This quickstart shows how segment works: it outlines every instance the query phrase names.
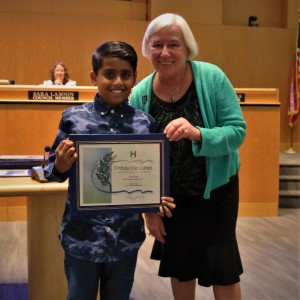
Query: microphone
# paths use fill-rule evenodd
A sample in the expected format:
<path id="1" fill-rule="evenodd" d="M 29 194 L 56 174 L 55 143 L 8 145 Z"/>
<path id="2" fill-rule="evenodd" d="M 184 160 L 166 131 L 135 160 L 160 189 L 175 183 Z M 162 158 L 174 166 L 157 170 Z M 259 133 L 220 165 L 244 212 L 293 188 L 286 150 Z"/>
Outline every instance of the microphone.
<path id="1" fill-rule="evenodd" d="M 43 160 L 41 166 L 44 167 L 46 165 L 48 158 L 46 158 L 46 153 L 50 152 L 51 148 L 50 146 L 46 146 L 44 147 Z"/>
<path id="2" fill-rule="evenodd" d="M 258 24 L 256 23 L 252 23 L 256 21 L 257 21 L 257 16 L 250 16 L 248 19 L 248 26 L 251 27 L 258 27 Z"/>

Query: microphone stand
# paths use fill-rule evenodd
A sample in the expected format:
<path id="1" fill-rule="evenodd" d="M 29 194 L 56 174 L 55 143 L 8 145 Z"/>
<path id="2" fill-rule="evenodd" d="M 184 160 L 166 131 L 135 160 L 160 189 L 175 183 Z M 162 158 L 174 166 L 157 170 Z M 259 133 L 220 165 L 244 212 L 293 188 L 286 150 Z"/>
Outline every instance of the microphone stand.
<path id="1" fill-rule="evenodd" d="M 43 156 L 43 160 L 41 166 L 36 166 L 32 167 L 31 172 L 31 177 L 32 179 L 42 183 L 48 181 L 44 176 L 44 169 L 43 169 L 47 162 L 48 158 L 46 160 L 46 153 L 50 151 L 51 148 L 49 146 L 45 146 Z"/>
<path id="2" fill-rule="evenodd" d="M 48 159 L 46 159 L 46 153 L 50 152 L 51 148 L 50 146 L 45 146 L 43 156 L 43 160 L 41 165 L 43 168 L 46 164 Z"/>

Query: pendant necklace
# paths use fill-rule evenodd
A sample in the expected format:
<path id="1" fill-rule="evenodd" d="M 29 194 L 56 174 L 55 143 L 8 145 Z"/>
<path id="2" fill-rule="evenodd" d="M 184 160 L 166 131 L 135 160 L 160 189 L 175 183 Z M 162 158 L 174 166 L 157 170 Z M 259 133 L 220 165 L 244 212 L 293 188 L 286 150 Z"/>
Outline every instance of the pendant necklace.
<path id="1" fill-rule="evenodd" d="M 169 92 L 166 87 L 162 85 L 162 87 L 166 93 L 170 96 L 170 100 L 172 104 L 173 103 L 175 102 L 175 97 L 174 97 L 175 95 L 182 83 L 186 72 L 187 67 L 186 65 L 184 72 L 183 71 L 182 75 L 178 84 L 173 92 Z"/>

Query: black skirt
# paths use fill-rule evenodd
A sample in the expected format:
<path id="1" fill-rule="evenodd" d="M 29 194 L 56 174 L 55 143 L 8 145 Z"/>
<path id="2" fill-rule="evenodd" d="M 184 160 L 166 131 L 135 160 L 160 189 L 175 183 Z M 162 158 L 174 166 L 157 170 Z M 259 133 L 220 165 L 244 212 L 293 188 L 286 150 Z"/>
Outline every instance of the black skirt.
<path id="1" fill-rule="evenodd" d="M 236 238 L 236 226 L 238 211 L 239 194 L 238 185 L 238 175 L 232 177 L 229 183 L 212 191 L 210 199 L 195 199 L 175 198 L 176 207 L 172 212 L 172 218 L 163 218 L 167 234 L 165 245 L 155 240 L 150 258 L 161 261 L 158 275 L 162 277 L 174 277 L 181 281 L 186 281 L 198 279 L 198 284 L 207 287 L 214 285 L 230 285 L 240 281 L 239 276 L 243 273 L 243 269 Z"/>

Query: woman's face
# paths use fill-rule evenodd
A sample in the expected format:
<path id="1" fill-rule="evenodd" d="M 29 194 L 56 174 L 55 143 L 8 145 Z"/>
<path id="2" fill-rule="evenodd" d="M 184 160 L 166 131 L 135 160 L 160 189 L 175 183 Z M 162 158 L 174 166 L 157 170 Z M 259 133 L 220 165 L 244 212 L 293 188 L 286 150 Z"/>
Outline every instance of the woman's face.
<path id="1" fill-rule="evenodd" d="M 54 76 L 55 80 L 59 79 L 59 80 L 63 81 L 65 75 L 65 71 L 63 66 L 58 64 L 55 68 L 54 72 Z"/>
<path id="2" fill-rule="evenodd" d="M 156 70 L 160 73 L 165 75 L 177 73 L 177 72 L 181 73 L 183 68 L 186 66 L 186 62 L 188 58 L 189 52 L 182 33 L 179 26 L 175 25 L 168 26 L 162 29 L 152 35 L 149 40 L 150 50 L 150 58 L 153 65 Z"/>

